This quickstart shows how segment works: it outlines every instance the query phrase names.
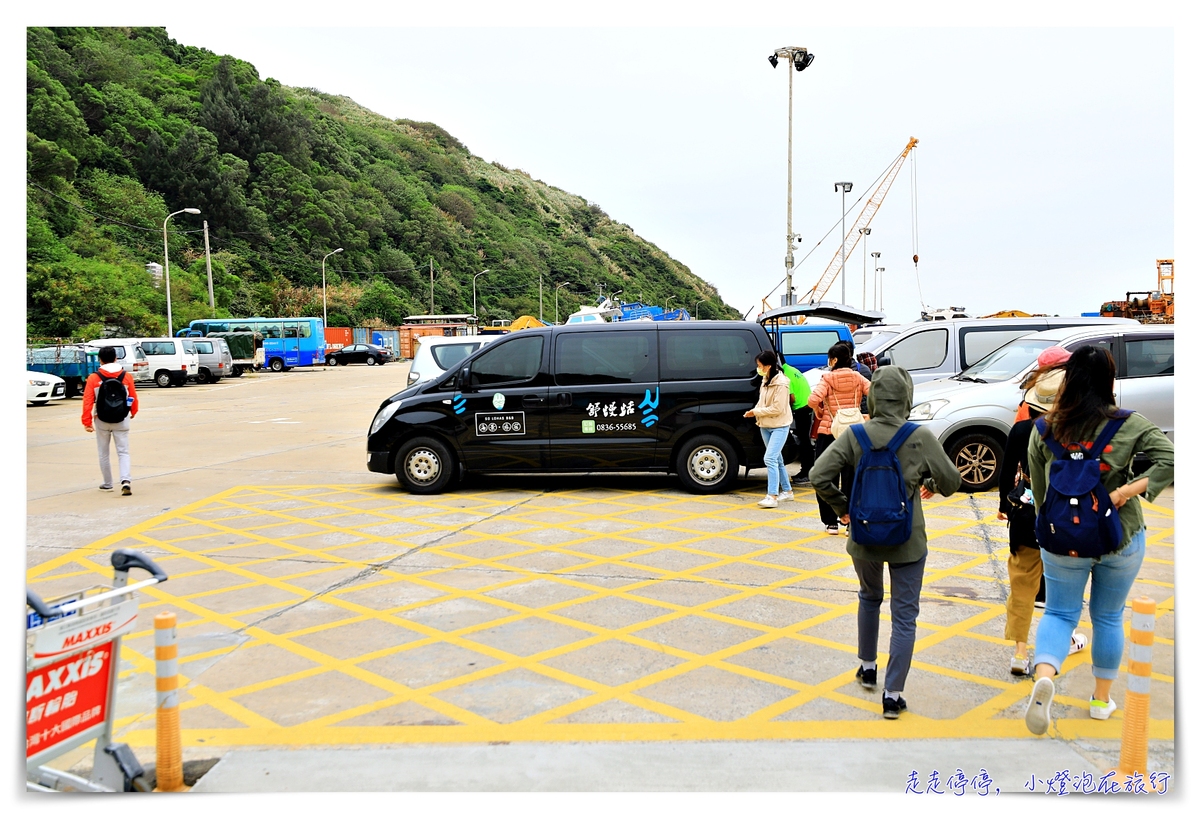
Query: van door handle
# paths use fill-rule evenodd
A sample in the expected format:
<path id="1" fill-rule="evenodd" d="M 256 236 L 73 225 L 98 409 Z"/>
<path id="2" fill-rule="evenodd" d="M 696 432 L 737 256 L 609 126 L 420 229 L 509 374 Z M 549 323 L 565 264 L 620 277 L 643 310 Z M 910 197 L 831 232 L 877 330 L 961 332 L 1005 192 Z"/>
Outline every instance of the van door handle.
<path id="1" fill-rule="evenodd" d="M 571 393 L 556 393 L 555 398 L 554 405 L 558 407 L 570 407 L 573 402 L 573 397 Z"/>
<path id="2" fill-rule="evenodd" d="M 544 397 L 536 395 L 526 395 L 522 397 L 522 405 L 526 408 L 536 408 L 546 406 L 546 401 Z"/>

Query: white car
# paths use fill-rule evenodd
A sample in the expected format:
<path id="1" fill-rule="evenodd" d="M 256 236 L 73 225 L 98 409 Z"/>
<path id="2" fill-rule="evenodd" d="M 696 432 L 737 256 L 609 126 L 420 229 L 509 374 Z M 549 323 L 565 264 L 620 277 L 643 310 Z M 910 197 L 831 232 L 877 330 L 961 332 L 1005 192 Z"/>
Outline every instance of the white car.
<path id="1" fill-rule="evenodd" d="M 475 335 L 471 336 L 426 336 L 416 339 L 418 346 L 408 373 L 407 387 L 438 377 L 455 366 L 483 345 L 505 336 L 497 335 Z"/>
<path id="2" fill-rule="evenodd" d="M 27 370 L 27 402 L 37 406 L 46 405 L 49 401 L 63 399 L 66 395 L 66 383 L 64 379 L 54 375 L 37 371 Z"/>

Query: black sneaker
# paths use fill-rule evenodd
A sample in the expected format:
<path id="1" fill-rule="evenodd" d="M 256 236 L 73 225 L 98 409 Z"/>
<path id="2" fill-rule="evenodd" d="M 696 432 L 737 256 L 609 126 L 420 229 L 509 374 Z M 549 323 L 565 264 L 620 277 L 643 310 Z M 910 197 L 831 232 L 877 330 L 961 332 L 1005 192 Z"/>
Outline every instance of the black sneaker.
<path id="1" fill-rule="evenodd" d="M 132 493 L 130 483 L 124 482 L 122 486 L 121 492 L 122 496 L 131 496 Z"/>
<path id="2" fill-rule="evenodd" d="M 882 713 L 884 718 L 889 719 L 898 719 L 901 713 L 907 710 L 906 702 L 902 696 L 892 700 L 885 694 L 882 700 Z"/>
<path id="3" fill-rule="evenodd" d="M 874 690 L 877 686 L 877 669 L 873 669 L 867 670 L 860 666 L 856 673 L 855 679 L 865 688 L 869 690 Z"/>
<path id="4" fill-rule="evenodd" d="M 109 492 L 113 491 L 113 486 L 108 484 L 101 484 L 98 488 L 102 491 L 109 491 Z"/>

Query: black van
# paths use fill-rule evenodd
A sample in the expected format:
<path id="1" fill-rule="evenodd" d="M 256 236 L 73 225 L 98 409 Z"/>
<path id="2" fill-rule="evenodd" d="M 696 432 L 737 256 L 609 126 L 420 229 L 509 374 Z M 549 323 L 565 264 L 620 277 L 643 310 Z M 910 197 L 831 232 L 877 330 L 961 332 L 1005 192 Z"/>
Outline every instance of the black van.
<path id="1" fill-rule="evenodd" d="M 728 490 L 740 469 L 763 465 L 764 444 L 754 420 L 742 415 L 757 403 L 756 355 L 773 347 L 763 327 L 751 322 L 692 321 L 688 322 L 635 322 L 526 329 L 485 346 L 438 379 L 418 384 L 389 398 L 379 407 L 368 434 L 369 471 L 393 474 L 413 494 L 441 493 L 466 471 L 494 472 L 647 471 L 676 473 L 686 489 L 701 494 Z M 795 440 L 785 448 L 785 462 L 795 455 Z"/>

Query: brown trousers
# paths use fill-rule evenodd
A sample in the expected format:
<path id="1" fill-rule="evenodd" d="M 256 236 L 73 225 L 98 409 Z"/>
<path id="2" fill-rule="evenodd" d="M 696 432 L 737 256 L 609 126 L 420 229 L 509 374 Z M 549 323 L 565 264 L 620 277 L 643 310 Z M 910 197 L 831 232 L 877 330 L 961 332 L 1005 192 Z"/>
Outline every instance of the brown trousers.
<path id="1" fill-rule="evenodd" d="M 1027 642 L 1033 613 L 1035 600 L 1041 581 L 1043 570 L 1040 549 L 1023 546 L 1018 546 L 1015 554 L 1010 553 L 1008 560 L 1008 571 L 1010 582 L 1010 592 L 1006 602 L 1007 617 L 1005 632 L 1005 640 Z"/>

